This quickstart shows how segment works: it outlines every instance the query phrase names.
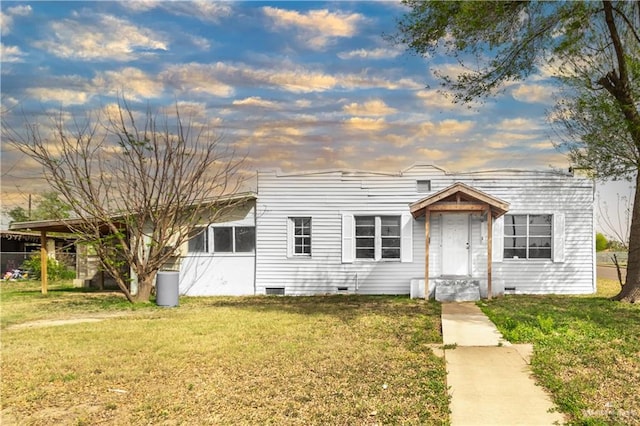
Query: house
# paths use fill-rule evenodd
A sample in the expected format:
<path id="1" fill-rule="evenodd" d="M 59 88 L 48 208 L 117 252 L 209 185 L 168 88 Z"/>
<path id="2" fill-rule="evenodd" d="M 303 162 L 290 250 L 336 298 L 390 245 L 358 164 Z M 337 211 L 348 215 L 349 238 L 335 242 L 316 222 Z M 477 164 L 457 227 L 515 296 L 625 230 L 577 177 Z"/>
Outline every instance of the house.
<path id="1" fill-rule="evenodd" d="M 433 165 L 415 165 L 399 173 L 334 170 L 286 173 L 274 169 L 257 173 L 257 194 L 224 218 L 210 224 L 183 247 L 180 266 L 180 293 L 187 295 L 238 295 L 271 294 L 302 295 L 334 293 L 380 294 L 409 294 L 415 297 L 434 297 L 440 300 L 470 300 L 507 293 L 546 294 L 585 294 L 595 292 L 594 182 L 586 177 L 555 171 L 500 170 L 452 174 Z"/>

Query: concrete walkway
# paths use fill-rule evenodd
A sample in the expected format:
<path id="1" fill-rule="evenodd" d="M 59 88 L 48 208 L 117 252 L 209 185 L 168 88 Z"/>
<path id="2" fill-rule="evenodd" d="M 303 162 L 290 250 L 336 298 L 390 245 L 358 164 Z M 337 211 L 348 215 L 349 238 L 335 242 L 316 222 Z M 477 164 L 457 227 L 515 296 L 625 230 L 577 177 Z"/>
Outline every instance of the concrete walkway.
<path id="1" fill-rule="evenodd" d="M 479 425 L 550 425 L 563 423 L 562 415 L 555 412 L 549 412 L 554 406 L 549 397 L 542 388 L 536 385 L 531 375 L 528 365 L 531 353 L 531 345 L 511 345 L 503 339 L 493 323 L 488 319 L 474 303 L 444 303 L 442 307 L 442 323 L 443 341 L 445 345 L 457 345 L 444 351 L 447 367 L 447 381 L 451 398 L 451 425 L 456 426 Z"/>

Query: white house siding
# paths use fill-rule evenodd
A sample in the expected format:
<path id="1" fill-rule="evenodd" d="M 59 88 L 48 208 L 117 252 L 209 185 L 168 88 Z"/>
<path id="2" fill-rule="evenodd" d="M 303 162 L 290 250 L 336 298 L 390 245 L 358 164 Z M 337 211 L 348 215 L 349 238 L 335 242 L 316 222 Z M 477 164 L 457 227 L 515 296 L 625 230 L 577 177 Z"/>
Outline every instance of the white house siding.
<path id="1" fill-rule="evenodd" d="M 564 217 L 564 260 L 556 262 L 549 260 L 501 260 L 501 253 L 493 257 L 493 282 L 521 293 L 591 293 L 594 289 L 593 232 L 593 185 L 591 180 L 553 172 L 504 171 L 452 174 L 431 166 L 416 166 L 397 174 L 334 171 L 286 174 L 276 171 L 267 171 L 258 173 L 257 225 L 256 294 L 263 294 L 266 288 L 284 288 L 287 294 L 337 293 L 339 287 L 347 287 L 347 292 L 367 294 L 409 294 L 411 279 L 424 277 L 425 247 L 424 217 L 412 221 L 412 262 L 391 261 L 387 262 L 359 261 L 342 263 L 342 218 L 344 214 L 361 215 L 399 215 L 408 212 L 409 204 L 458 182 L 464 183 L 510 203 L 509 214 L 552 214 Z M 289 217 L 312 217 L 312 257 L 287 257 L 287 222 Z M 487 225 L 476 216 L 471 221 L 472 274 L 486 287 L 486 233 L 480 230 Z M 430 276 L 438 276 L 441 266 L 438 239 L 442 228 L 435 214 L 431 221 Z M 431 180 L 431 192 L 417 193 L 416 180 Z M 494 242 L 503 238 L 501 226 L 494 227 Z M 493 246 L 499 248 L 503 245 L 499 242 Z"/>
<path id="2" fill-rule="evenodd" d="M 180 294 L 191 296 L 211 296 L 224 295 L 235 296 L 255 294 L 255 251 L 251 253 L 214 253 L 212 244 L 214 227 L 233 227 L 237 226 L 248 227 L 255 227 L 255 201 L 250 201 L 234 209 L 207 226 L 208 253 L 188 253 L 187 244 L 182 248 L 182 256 L 180 268 L 179 288 Z"/>

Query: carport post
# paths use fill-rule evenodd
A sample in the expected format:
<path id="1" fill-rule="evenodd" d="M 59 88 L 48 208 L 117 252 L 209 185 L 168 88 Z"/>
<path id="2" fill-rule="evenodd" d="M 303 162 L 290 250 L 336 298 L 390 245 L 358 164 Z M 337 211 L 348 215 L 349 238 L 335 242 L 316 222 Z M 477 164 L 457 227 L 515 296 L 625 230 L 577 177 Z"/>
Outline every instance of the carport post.
<path id="1" fill-rule="evenodd" d="M 47 242 L 46 231 L 42 230 L 41 233 L 41 293 L 46 296 L 47 292 L 47 286 L 48 282 L 47 273 L 47 263 L 48 257 L 47 246 Z"/>

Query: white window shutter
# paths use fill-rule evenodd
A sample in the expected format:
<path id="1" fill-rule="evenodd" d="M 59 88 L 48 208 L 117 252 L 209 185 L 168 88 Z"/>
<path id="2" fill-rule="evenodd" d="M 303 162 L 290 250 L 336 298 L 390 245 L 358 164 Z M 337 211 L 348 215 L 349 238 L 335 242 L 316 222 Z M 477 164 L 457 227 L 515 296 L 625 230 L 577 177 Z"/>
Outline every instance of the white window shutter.
<path id="1" fill-rule="evenodd" d="M 498 218 L 493 220 L 492 227 L 492 262 L 502 262 L 504 253 L 504 215 Z"/>
<path id="2" fill-rule="evenodd" d="M 401 217 L 401 262 L 413 262 L 413 244 L 412 239 L 413 229 L 412 231 L 413 218 L 410 213 L 403 213 Z"/>
<path id="3" fill-rule="evenodd" d="M 287 241 L 286 243 L 287 247 L 287 256 L 288 258 L 293 256 L 293 244 L 294 236 L 293 221 L 291 218 L 287 218 L 287 231 L 286 235 Z"/>
<path id="4" fill-rule="evenodd" d="M 342 214 L 342 263 L 353 263 L 355 256 L 355 237 L 354 216 L 351 214 Z"/>
<path id="5" fill-rule="evenodd" d="M 565 259 L 564 251 L 565 228 L 565 218 L 564 213 L 555 213 L 553 216 L 553 262 L 562 263 Z"/>

